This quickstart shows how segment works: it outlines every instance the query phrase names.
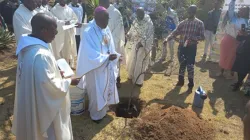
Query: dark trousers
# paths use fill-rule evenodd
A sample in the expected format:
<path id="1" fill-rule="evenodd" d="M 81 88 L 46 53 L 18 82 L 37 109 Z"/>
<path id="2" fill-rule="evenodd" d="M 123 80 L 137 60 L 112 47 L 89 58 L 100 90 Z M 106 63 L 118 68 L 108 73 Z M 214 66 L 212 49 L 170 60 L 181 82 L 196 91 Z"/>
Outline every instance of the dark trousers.
<path id="1" fill-rule="evenodd" d="M 193 88 L 194 84 L 194 68 L 196 53 L 197 49 L 197 45 L 195 44 L 193 45 L 189 45 L 186 47 L 184 47 L 180 45 L 178 49 L 178 58 L 180 66 L 179 71 L 179 82 L 184 82 L 184 79 L 186 68 L 188 72 L 188 78 L 189 82 L 188 86 L 191 88 Z"/>
<path id="2" fill-rule="evenodd" d="M 80 42 L 81 41 L 80 36 L 81 35 L 75 35 L 76 42 L 77 48 L 77 54 L 78 54 Z"/>
<path id="3" fill-rule="evenodd" d="M 158 45 L 158 39 L 154 39 L 153 48 L 152 46 L 151 55 L 151 61 L 153 61 L 154 62 L 156 58 L 156 56 Z"/>
<path id="4" fill-rule="evenodd" d="M 238 73 L 238 82 L 236 83 L 241 84 L 242 84 L 244 79 L 245 79 L 248 73 Z"/>

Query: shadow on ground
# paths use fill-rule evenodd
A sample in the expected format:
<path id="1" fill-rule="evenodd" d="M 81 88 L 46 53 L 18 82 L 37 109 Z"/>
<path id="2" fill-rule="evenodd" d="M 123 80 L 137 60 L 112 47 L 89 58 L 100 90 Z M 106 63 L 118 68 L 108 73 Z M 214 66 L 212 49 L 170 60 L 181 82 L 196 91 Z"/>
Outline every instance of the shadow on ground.
<path id="1" fill-rule="evenodd" d="M 208 96 L 209 100 L 209 104 L 211 107 L 213 111 L 212 113 L 216 116 L 220 110 L 216 109 L 216 105 L 224 104 L 224 108 L 225 116 L 226 118 L 230 118 L 235 115 L 241 118 L 245 117 L 244 116 L 244 111 L 243 111 L 247 102 L 248 102 L 249 98 L 244 96 L 244 95 L 241 91 L 235 92 L 233 92 L 230 86 L 232 84 L 237 80 L 237 76 L 236 78 L 232 80 L 228 80 L 223 77 L 218 77 L 217 78 L 216 73 L 218 73 L 220 69 L 217 63 L 206 62 L 205 58 L 200 60 L 195 66 L 199 67 L 201 72 L 208 72 L 210 78 L 214 79 L 213 83 L 212 84 L 212 90 L 207 91 Z"/>
<path id="2" fill-rule="evenodd" d="M 9 139 L 13 139 L 14 136 L 12 135 L 11 130 L 12 123 L 11 122 L 11 117 L 13 114 L 14 103 L 15 85 L 15 81 L 16 65 L 14 64 L 9 63 L 10 66 L 6 66 L 2 64 L 0 68 L 0 115 L 0 138 L 5 140 Z"/>
<path id="3" fill-rule="evenodd" d="M 97 124 L 93 122 L 90 118 L 88 113 L 86 111 L 83 115 L 77 116 L 72 116 L 72 122 L 74 138 L 76 140 L 89 140 L 93 139 L 96 135 L 97 134 L 110 123 L 113 121 L 113 117 L 109 115 L 106 116 L 101 122 L 102 123 Z M 113 135 L 111 132 L 109 135 Z"/>
<path id="4" fill-rule="evenodd" d="M 180 94 L 181 90 L 181 87 L 175 87 L 175 88 L 171 90 L 167 93 L 166 94 L 164 98 L 165 99 L 154 99 L 148 102 L 147 105 L 152 105 L 150 104 L 156 103 L 160 104 L 165 105 L 165 108 L 163 107 L 164 109 L 171 106 L 174 105 L 172 106 L 177 106 L 182 108 L 186 108 L 190 105 L 189 103 L 185 103 L 186 98 L 190 95 L 189 94 L 185 92 L 181 93 Z"/>

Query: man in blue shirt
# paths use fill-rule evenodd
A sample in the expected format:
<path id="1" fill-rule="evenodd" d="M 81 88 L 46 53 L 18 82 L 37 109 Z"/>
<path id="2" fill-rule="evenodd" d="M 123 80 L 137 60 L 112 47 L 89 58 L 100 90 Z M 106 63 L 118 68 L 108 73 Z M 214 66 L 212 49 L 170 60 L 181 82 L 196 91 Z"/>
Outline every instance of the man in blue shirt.
<path id="1" fill-rule="evenodd" d="M 167 15 L 166 17 L 164 30 L 163 34 L 163 38 L 165 38 L 175 30 L 179 23 L 179 19 L 177 14 L 174 10 L 169 7 L 167 11 Z M 174 38 L 172 41 L 171 39 L 168 43 L 169 48 L 170 52 L 170 61 L 173 61 L 174 57 L 174 42 L 175 44 Z M 167 54 L 167 46 L 165 43 L 163 46 L 161 60 L 160 58 L 161 63 L 163 61 L 165 61 Z"/>

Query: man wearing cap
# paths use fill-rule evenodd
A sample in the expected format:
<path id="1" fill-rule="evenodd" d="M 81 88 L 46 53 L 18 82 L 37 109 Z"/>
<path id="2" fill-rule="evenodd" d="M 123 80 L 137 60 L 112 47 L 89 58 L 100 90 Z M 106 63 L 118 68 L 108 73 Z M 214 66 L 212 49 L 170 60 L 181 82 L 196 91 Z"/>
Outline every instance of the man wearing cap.
<path id="1" fill-rule="evenodd" d="M 119 101 L 118 93 L 116 85 L 116 79 L 118 74 L 117 63 L 119 59 L 120 55 L 116 52 L 114 43 L 112 35 L 110 30 L 108 26 L 109 15 L 105 7 L 100 6 L 95 9 L 94 16 L 94 20 L 90 21 L 88 27 L 84 29 L 82 39 L 80 45 L 77 63 L 77 72 L 76 70 L 77 77 L 83 77 L 83 83 L 86 83 L 86 87 L 89 99 L 89 110 L 91 119 L 95 122 L 98 123 L 104 118 L 109 108 L 107 107 L 111 104 L 117 104 Z"/>

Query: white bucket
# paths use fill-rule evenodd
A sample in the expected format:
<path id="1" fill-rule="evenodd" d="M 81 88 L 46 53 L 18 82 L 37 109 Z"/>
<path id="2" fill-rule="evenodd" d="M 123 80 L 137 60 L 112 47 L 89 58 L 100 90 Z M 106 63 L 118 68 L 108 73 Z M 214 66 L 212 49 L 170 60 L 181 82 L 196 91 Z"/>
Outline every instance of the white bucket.
<path id="1" fill-rule="evenodd" d="M 70 90 L 71 106 L 71 115 L 79 115 L 83 114 L 83 113 L 85 110 L 85 90 L 81 90 L 80 88 L 75 87 L 71 87 Z"/>

